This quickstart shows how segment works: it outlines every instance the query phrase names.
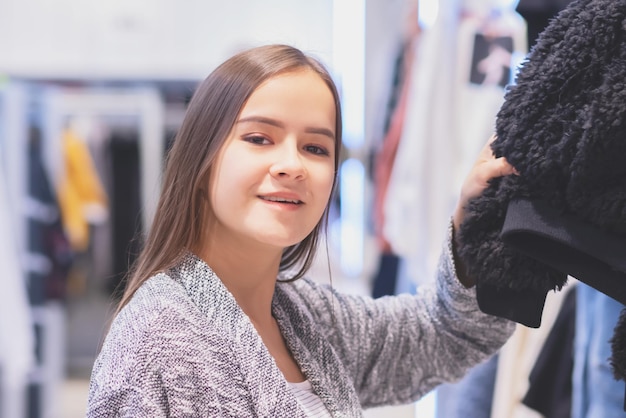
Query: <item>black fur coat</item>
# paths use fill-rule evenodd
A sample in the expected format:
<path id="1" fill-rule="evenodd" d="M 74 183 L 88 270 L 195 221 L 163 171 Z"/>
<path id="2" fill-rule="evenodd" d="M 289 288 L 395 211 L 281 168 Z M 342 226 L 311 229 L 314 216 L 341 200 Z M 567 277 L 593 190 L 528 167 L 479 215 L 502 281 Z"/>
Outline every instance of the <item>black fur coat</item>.
<path id="1" fill-rule="evenodd" d="M 541 34 L 516 77 L 516 83 L 508 89 L 496 121 L 496 139 L 491 146 L 496 156 L 505 156 L 520 174 L 493 180 L 482 195 L 470 202 L 467 217 L 459 232 L 463 246 L 458 253 L 472 268 L 467 272 L 477 279 L 477 298 L 483 311 L 533 327 L 539 327 L 547 291 L 562 289 L 570 275 L 626 304 L 626 0 L 577 0 L 559 13 Z M 613 366 L 616 377 L 626 378 L 626 314 L 623 314 L 613 340 Z"/>

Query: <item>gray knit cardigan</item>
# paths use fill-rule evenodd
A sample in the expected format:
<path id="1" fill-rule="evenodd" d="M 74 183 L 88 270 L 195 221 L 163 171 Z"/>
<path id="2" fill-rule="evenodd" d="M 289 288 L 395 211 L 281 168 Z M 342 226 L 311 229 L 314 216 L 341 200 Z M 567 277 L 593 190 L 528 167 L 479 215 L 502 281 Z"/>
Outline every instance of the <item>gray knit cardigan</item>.
<path id="1" fill-rule="evenodd" d="M 176 268 L 149 278 L 115 319 L 93 368 L 88 403 L 87 417 L 305 417 L 282 374 L 249 319 L 209 266 L 189 253 Z M 494 353 L 513 332 L 514 322 L 481 313 L 477 306 L 474 291 L 464 288 L 455 276 L 449 240 L 440 262 L 437 281 L 418 289 L 417 293 L 377 299 L 338 293 L 329 287 L 307 279 L 277 284 L 272 308 L 286 342 L 295 359 L 333 417 L 361 417 L 363 408 L 413 402 L 442 382 L 457 380 L 470 368 Z"/>

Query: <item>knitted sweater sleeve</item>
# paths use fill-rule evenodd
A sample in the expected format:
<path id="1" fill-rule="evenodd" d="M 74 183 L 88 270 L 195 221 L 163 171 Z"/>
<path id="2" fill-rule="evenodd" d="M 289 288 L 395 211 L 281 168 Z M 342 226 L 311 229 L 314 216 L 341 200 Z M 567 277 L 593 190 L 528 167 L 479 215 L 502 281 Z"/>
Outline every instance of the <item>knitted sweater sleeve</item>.
<path id="1" fill-rule="evenodd" d="M 299 289 L 300 301 L 312 314 L 350 374 L 362 406 L 367 407 L 407 403 L 417 400 L 442 382 L 458 380 L 473 366 L 485 360 L 499 349 L 513 332 L 515 324 L 507 320 L 484 314 L 478 308 L 474 290 L 463 287 L 456 277 L 452 256 L 450 227 L 446 244 L 440 259 L 437 280 L 428 285 L 421 286 L 415 295 L 406 294 L 375 299 L 360 296 L 340 294 L 325 286 L 313 284 Z"/>

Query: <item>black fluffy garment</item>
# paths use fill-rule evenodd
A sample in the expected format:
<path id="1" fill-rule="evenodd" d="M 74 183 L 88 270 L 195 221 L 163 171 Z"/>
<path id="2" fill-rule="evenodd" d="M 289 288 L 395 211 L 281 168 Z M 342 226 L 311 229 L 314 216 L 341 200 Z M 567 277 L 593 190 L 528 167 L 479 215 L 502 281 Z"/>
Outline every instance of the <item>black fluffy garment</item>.
<path id="1" fill-rule="evenodd" d="M 491 146 L 496 156 L 505 156 L 520 174 L 493 180 L 483 194 L 469 203 L 468 215 L 459 232 L 463 246 L 458 252 L 469 267 L 468 274 L 477 279 L 477 299 L 482 310 L 533 327 L 539 327 L 547 291 L 562 289 L 570 275 L 626 304 L 626 0 L 577 0 L 559 13 L 542 33 L 518 73 L 515 85 L 509 87 L 496 121 L 496 139 Z M 613 356 L 613 364 L 621 364 L 615 372 L 626 378 L 626 345 L 618 333 L 626 334 L 626 320 L 616 327 L 613 349 L 622 353 L 621 357 Z"/>

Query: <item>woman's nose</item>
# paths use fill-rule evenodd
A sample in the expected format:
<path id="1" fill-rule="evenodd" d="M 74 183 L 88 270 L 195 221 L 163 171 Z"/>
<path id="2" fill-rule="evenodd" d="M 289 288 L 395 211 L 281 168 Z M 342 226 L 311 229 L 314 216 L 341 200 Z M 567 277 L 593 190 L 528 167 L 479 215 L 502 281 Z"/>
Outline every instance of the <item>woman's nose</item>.
<path id="1" fill-rule="evenodd" d="M 306 177 L 306 168 L 304 162 L 297 146 L 292 144 L 281 144 L 280 147 L 279 152 L 276 153 L 275 158 L 270 168 L 270 174 L 275 177 L 280 178 L 287 178 L 300 180 Z"/>

